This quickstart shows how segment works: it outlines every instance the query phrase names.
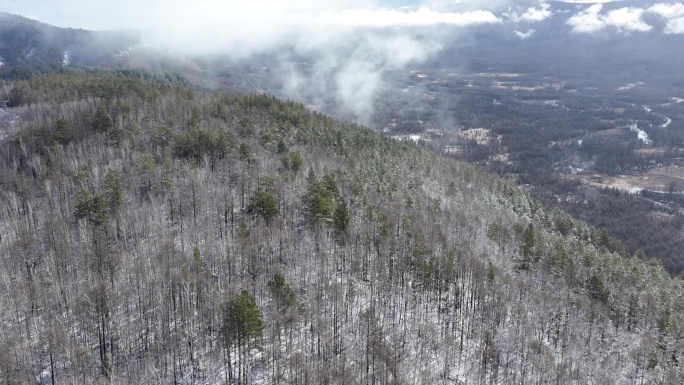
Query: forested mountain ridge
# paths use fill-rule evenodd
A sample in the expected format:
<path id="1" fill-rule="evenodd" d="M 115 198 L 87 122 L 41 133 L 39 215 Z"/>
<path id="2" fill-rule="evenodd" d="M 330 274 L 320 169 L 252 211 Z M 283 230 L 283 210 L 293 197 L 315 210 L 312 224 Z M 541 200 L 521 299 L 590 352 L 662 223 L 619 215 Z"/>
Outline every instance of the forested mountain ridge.
<path id="1" fill-rule="evenodd" d="M 620 243 L 559 211 L 537 204 L 525 190 L 475 167 L 307 110 L 298 104 L 263 95 L 238 96 L 204 92 L 119 74 L 74 72 L 39 76 L 10 84 L 14 119 L 1 145 L 0 327 L 0 383 L 249 383 L 328 384 L 627 383 L 681 383 L 682 332 L 684 288 L 680 279 L 672 279 L 659 264 L 629 254 Z"/>
<path id="2" fill-rule="evenodd" d="M 0 12 L 0 70 L 0 76 L 4 79 L 25 79 L 32 74 L 61 71 L 66 65 L 100 65 L 112 62 L 115 55 L 139 42 L 140 38 L 137 33 L 121 31 L 91 31 L 68 28 L 60 28 L 16 15 Z"/>

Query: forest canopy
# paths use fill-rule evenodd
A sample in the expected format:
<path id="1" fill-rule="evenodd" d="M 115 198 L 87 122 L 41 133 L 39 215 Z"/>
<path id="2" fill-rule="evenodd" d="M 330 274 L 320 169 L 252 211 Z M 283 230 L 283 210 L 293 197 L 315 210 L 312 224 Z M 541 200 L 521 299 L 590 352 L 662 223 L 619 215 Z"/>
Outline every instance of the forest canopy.
<path id="1" fill-rule="evenodd" d="M 0 273 L 1 298 L 0 377 L 4 383 L 61 382 L 330 383 L 454 383 L 573 382 L 593 378 L 595 382 L 680 382 L 684 287 L 658 264 L 601 231 L 534 200 L 526 190 L 475 167 L 306 109 L 303 105 L 264 95 L 231 95 L 194 90 L 164 77 L 117 73 L 77 72 L 43 75 L 12 83 L 12 122 L 0 145 L 0 226 L 2 230 Z"/>

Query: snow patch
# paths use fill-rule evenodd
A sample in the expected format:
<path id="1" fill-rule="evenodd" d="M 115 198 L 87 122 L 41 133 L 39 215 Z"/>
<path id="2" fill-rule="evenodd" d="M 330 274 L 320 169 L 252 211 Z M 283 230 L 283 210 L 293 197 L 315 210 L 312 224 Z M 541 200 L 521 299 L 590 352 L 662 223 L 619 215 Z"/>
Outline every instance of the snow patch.
<path id="1" fill-rule="evenodd" d="M 639 129 L 636 123 L 635 123 L 630 126 L 630 131 L 636 132 L 637 134 L 638 140 L 645 144 L 651 144 L 652 142 L 648 137 L 647 133 L 643 130 Z"/>
<path id="2" fill-rule="evenodd" d="M 638 86 L 641 86 L 645 84 L 642 82 L 636 82 L 634 83 L 629 83 L 624 86 L 619 87 L 615 90 L 618 91 L 620 91 L 632 89 Z"/>
<path id="3" fill-rule="evenodd" d="M 629 194 L 633 195 L 637 195 L 641 193 L 644 189 L 645 188 L 638 187 L 634 187 L 629 190 Z"/>
<path id="4" fill-rule="evenodd" d="M 415 143 L 417 143 L 422 140 L 422 139 L 421 135 L 416 134 L 413 134 L 409 135 L 399 135 L 391 136 L 395 139 L 401 141 L 412 141 Z"/>
<path id="5" fill-rule="evenodd" d="M 666 128 L 672 123 L 672 119 L 668 117 L 665 117 L 666 120 L 665 123 L 660 126 L 662 128 Z"/>
<path id="6" fill-rule="evenodd" d="M 69 65 L 71 62 L 72 54 L 71 50 L 67 49 L 65 49 L 63 55 L 62 64 L 65 66 Z"/>
<path id="7" fill-rule="evenodd" d="M 654 113 L 653 112 L 651 107 L 644 105 L 643 107 L 646 112 L 651 113 L 665 120 L 665 122 L 658 127 L 662 128 L 666 128 L 672 123 L 672 119 L 662 114 Z"/>

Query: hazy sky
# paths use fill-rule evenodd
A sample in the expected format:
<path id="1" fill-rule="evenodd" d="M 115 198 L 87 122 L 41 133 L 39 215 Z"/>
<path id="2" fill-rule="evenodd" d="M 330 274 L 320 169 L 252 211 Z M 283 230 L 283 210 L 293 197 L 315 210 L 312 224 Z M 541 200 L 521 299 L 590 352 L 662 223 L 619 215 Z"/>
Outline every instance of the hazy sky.
<path id="1" fill-rule="evenodd" d="M 18 14 L 63 27 L 68 27 L 89 29 L 140 28 L 160 24 L 165 26 L 168 21 L 181 22 L 181 20 L 197 25 L 221 21 L 248 22 L 262 25 L 274 23 L 281 25 L 304 18 L 314 18 L 322 14 L 337 14 L 351 10 L 397 10 L 408 7 L 424 7 L 435 9 L 459 2 L 447 1 L 407 0 L 348 0 L 326 1 L 300 0 L 232 0 L 228 1 L 206 0 L 189 1 L 185 0 L 0 0 L 0 9 L 6 12 Z M 503 1 L 488 0 L 490 4 Z"/>
<path id="2" fill-rule="evenodd" d="M 440 0 L 342 0 L 332 1 L 298 0 L 232 0 L 228 1 L 200 0 L 0 0 L 0 10 L 24 16 L 58 26 L 96 30 L 109 29 L 130 29 L 141 30 L 150 43 L 166 42 L 190 50 L 201 51 L 230 48 L 241 51 L 251 47 L 262 47 L 277 44 L 284 40 L 296 40 L 305 34 L 308 38 L 321 37 L 324 41 L 326 35 L 343 32 L 359 27 L 424 26 L 443 24 L 462 26 L 496 21 L 497 16 L 481 7 L 485 2 L 459 2 Z M 503 3 L 503 0 L 486 0 L 489 5 Z"/>
<path id="3" fill-rule="evenodd" d="M 553 16 L 565 19 L 564 28 L 579 34 L 614 33 L 626 35 L 656 31 L 666 34 L 684 34 L 684 1 L 661 0 L 606 4 L 607 0 L 567 0 L 575 3 L 570 10 L 556 13 L 549 0 L 220 0 L 0 0 L 0 11 L 16 14 L 58 26 L 96 30 L 115 29 L 132 29 L 142 32 L 143 43 L 169 48 L 188 54 L 211 53 L 227 53 L 237 59 L 261 52 L 272 51 L 284 45 L 315 58 L 311 72 L 301 75 L 293 64 L 284 90 L 292 95 L 318 90 L 322 95 L 336 94 L 339 100 L 359 115 L 367 115 L 372 97 L 383 81 L 383 75 L 387 70 L 404 68 L 423 61 L 454 39 L 467 38 L 471 25 L 500 24 L 514 36 L 524 40 L 536 35 L 537 24 Z M 289 57 L 282 57 L 283 67 L 288 68 Z"/>

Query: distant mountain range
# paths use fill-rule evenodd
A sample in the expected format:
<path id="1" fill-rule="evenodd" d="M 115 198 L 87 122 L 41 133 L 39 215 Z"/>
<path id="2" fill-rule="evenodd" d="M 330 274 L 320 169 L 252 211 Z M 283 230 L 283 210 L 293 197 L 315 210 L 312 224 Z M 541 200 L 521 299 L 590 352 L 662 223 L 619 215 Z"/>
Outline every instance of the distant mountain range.
<path id="1" fill-rule="evenodd" d="M 684 52 L 681 48 L 684 37 L 684 3 L 662 3 L 626 0 L 622 1 L 553 1 L 528 7 L 522 6 L 503 8 L 492 11 L 492 20 L 460 27 L 447 24 L 406 28 L 401 30 L 371 28 L 369 33 L 377 35 L 407 35 L 428 45 L 437 42 L 443 48 L 428 57 L 427 67 L 457 67 L 477 71 L 490 68 L 505 71 L 517 71 L 562 77 L 567 73 L 576 76 L 578 71 L 592 77 L 596 73 L 611 76 L 637 71 L 639 76 L 653 76 L 672 85 L 672 75 L 678 76 L 678 65 L 684 58 Z M 43 72 L 40 68 L 53 70 L 68 65 L 120 65 L 196 73 L 199 69 L 196 59 L 170 49 L 143 45 L 141 33 L 129 31 L 112 31 L 98 32 L 56 27 L 19 16 L 0 12 L 0 77 L 23 78 L 30 72 Z M 199 59 L 208 70 L 220 70 L 226 61 L 210 60 Z M 445 14 L 462 15 L 462 8 L 472 4 L 464 2 Z M 284 46 L 268 48 L 272 50 L 291 50 L 286 41 Z M 350 44 L 351 53 L 343 58 L 354 58 L 355 44 Z M 329 48 L 321 47 L 304 55 L 309 55 Z M 277 53 L 255 50 L 261 54 Z M 316 58 L 310 57 L 309 63 L 315 63 Z M 675 79 L 675 83 L 684 83 L 682 79 Z M 364 32 L 350 38 L 359 38 Z M 228 50 L 224 56 L 231 57 Z"/>
<path id="2" fill-rule="evenodd" d="M 139 42 L 139 35 L 135 33 L 126 31 L 116 31 L 98 32 L 66 28 L 60 28 L 15 15 L 0 12 L 0 60 L 3 64 L 0 68 L 0 76 L 9 78 L 24 77 L 33 72 L 40 72 L 57 69 L 65 65 L 98 65 L 109 63 L 116 54 L 126 48 Z"/>

